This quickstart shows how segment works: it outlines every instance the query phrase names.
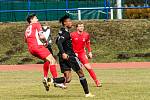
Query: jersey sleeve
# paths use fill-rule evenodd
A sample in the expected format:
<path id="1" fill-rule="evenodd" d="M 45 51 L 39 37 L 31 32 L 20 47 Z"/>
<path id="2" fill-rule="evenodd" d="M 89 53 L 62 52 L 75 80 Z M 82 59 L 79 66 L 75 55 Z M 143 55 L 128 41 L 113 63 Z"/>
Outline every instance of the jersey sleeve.
<path id="1" fill-rule="evenodd" d="M 88 50 L 88 52 L 91 52 L 91 48 L 90 39 L 90 35 L 88 34 L 87 40 L 85 45 Z"/>
<path id="2" fill-rule="evenodd" d="M 43 30 L 41 25 L 38 21 L 38 23 L 36 23 L 35 27 L 38 33 L 39 38 L 42 43 L 47 43 L 47 41 L 44 34 L 43 35 Z"/>
<path id="3" fill-rule="evenodd" d="M 25 34 L 24 37 L 24 42 L 27 43 L 27 40 Z"/>
<path id="4" fill-rule="evenodd" d="M 62 43 L 63 45 L 63 43 L 68 37 L 68 35 L 64 32 L 63 32 L 60 30 L 58 34 L 60 35 L 57 37 L 56 45 L 57 44 L 59 51 L 61 54 L 65 53 L 64 49 Z"/>

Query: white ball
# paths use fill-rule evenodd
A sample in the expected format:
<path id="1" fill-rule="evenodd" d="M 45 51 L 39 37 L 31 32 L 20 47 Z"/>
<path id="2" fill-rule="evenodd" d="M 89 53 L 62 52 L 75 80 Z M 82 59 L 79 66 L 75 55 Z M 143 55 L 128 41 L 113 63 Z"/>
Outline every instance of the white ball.
<path id="1" fill-rule="evenodd" d="M 51 29 L 47 26 L 42 26 L 43 32 L 46 32 Z"/>
<path id="2" fill-rule="evenodd" d="M 51 38 L 51 34 L 50 29 L 48 26 L 42 26 L 44 37 L 45 35 L 46 40 L 50 43 L 51 43 L 51 39 L 50 41 Z"/>

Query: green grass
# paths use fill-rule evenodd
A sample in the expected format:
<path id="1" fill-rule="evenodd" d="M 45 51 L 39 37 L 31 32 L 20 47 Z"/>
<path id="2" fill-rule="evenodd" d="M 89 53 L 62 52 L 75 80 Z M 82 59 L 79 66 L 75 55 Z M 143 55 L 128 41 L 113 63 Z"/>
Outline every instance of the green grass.
<path id="1" fill-rule="evenodd" d="M 58 88 L 50 87 L 50 91 L 48 92 L 45 91 L 42 82 L 42 72 L 34 71 L 9 71 L 11 72 L 6 71 L 0 72 L 0 100 L 68 100 L 118 100 L 150 100 L 150 69 L 95 69 L 97 76 L 101 79 L 103 83 L 103 87 L 99 88 L 95 87 L 95 86 L 93 82 L 89 77 L 87 71 L 84 71 L 86 74 L 90 89 L 91 92 L 97 96 L 92 99 L 90 98 L 85 98 L 84 95 L 83 91 L 79 83 L 77 76 L 74 72 L 73 74 L 73 78 L 70 84 L 68 84 L 68 89 L 64 90 Z"/>

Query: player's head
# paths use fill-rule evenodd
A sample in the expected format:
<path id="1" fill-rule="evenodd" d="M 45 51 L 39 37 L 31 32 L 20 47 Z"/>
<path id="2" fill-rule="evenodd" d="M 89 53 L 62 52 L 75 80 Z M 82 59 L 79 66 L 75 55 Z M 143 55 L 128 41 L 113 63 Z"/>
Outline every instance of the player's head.
<path id="1" fill-rule="evenodd" d="M 63 16 L 62 18 L 60 18 L 59 22 L 62 23 L 63 26 L 70 28 L 72 27 L 72 22 L 69 16 L 67 15 Z"/>
<path id="2" fill-rule="evenodd" d="M 84 24 L 81 22 L 80 22 L 76 24 L 77 31 L 82 32 L 84 31 Z"/>
<path id="3" fill-rule="evenodd" d="M 38 18 L 37 18 L 36 14 L 33 13 L 33 14 L 28 15 L 27 20 L 28 23 L 31 24 L 29 23 L 34 23 L 38 22 Z"/>

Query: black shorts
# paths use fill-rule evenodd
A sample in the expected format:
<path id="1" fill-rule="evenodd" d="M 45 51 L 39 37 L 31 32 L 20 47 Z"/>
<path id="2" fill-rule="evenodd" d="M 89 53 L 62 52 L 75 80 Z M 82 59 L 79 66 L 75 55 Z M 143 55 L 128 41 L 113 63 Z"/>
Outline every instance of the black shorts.
<path id="1" fill-rule="evenodd" d="M 77 57 L 73 55 L 71 56 L 69 56 L 68 60 L 64 60 L 62 57 L 62 55 L 59 55 L 59 62 L 62 74 L 63 73 L 66 71 L 71 71 L 71 69 L 72 69 L 76 72 L 80 70 L 81 68 L 81 63 Z"/>

